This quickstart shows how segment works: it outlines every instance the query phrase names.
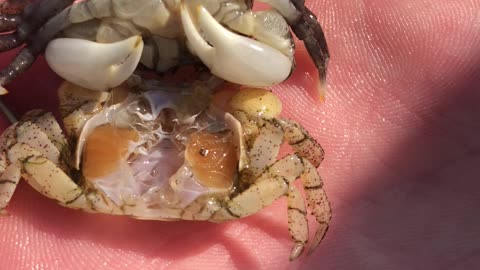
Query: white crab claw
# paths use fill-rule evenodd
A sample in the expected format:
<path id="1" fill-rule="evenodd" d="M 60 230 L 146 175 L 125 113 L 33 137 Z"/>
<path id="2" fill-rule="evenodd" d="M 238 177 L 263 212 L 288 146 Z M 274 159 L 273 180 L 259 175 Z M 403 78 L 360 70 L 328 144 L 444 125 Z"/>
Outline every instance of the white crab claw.
<path id="1" fill-rule="evenodd" d="M 143 49 L 143 42 L 141 36 L 134 36 L 124 40 L 113 43 L 99 43 L 81 39 L 63 38 L 55 39 L 49 43 L 44 54 L 50 67 L 60 76 L 66 80 L 88 89 L 101 91 L 105 91 L 121 84 L 130 77 L 139 63 Z"/>
<path id="2" fill-rule="evenodd" d="M 197 7 L 199 27 L 207 40 L 204 39 L 195 26 L 187 7 L 181 6 L 181 17 L 185 33 L 191 48 L 209 69 L 213 74 L 226 80 L 235 83 L 250 86 L 267 86 L 282 82 L 289 76 L 293 64 L 291 59 L 277 50 L 267 45 L 252 39 L 234 33 L 226 29 L 211 16 L 207 9 L 202 6 Z"/>

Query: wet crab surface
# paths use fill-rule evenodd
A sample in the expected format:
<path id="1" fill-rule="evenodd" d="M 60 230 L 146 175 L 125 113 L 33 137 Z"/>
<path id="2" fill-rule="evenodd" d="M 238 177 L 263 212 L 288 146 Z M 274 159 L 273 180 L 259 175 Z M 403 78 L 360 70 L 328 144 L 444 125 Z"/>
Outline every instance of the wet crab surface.
<path id="1" fill-rule="evenodd" d="M 10 219 L 0 221 L 2 234 L 1 257 L 5 268 L 42 269 L 57 269 L 65 265 L 78 270 L 86 267 L 132 269 L 183 269 L 188 268 L 223 269 L 358 269 L 368 265 L 373 269 L 414 267 L 421 263 L 429 270 L 448 265 L 459 266 L 462 270 L 479 266 L 474 251 L 480 237 L 478 233 L 478 197 L 474 190 L 478 190 L 478 158 L 466 155 L 464 147 L 458 147 L 452 138 L 461 138 L 466 147 L 478 148 L 479 129 L 476 125 L 478 110 L 478 49 L 479 39 L 475 21 L 478 3 L 441 1 L 435 6 L 425 6 L 416 1 L 393 2 L 375 1 L 358 3 L 331 1 L 320 1 L 309 5 L 326 21 L 335 22 L 327 32 L 346 33 L 341 40 L 333 39 L 332 52 L 343 53 L 347 58 L 334 60 L 330 80 L 332 87 L 327 104 L 320 109 L 315 109 L 303 92 L 304 78 L 295 77 L 285 85 L 275 88 L 285 104 L 284 114 L 301 122 L 322 142 L 330 156 L 322 166 L 336 215 L 330 234 L 317 253 L 322 255 L 309 257 L 304 264 L 285 265 L 291 243 L 285 225 L 284 202 L 279 203 L 248 219 L 220 225 L 193 222 L 165 223 L 138 221 L 121 218 L 98 218 L 64 209 L 40 196 L 25 185 L 21 186 L 12 205 Z M 45 71 L 46 65 L 39 63 L 26 76 L 30 79 L 13 84 L 11 96 L 4 99 L 22 112 L 40 105 L 55 109 L 55 88 L 59 81 Z M 432 168 L 416 161 L 426 159 L 444 168 L 434 181 L 426 176 Z M 419 70 L 424 79 L 412 79 L 412 69 Z M 42 93 L 32 90 L 47 85 L 52 92 Z M 368 81 L 364 80 L 372 74 L 383 74 Z M 372 65 L 372 59 L 387 65 Z M 80 262 L 72 253 L 86 259 Z M 443 34 L 441 41 L 433 33 Z M 454 60 L 450 56 L 452 51 L 457 52 Z M 452 158 L 463 162 L 450 163 Z M 396 26 L 385 30 L 384 25 Z M 317 129 L 320 124 L 326 132 Z M 419 13 L 432 15 L 419 17 Z M 408 38 L 398 39 L 406 33 Z M 428 119 L 418 119 L 421 114 Z"/>

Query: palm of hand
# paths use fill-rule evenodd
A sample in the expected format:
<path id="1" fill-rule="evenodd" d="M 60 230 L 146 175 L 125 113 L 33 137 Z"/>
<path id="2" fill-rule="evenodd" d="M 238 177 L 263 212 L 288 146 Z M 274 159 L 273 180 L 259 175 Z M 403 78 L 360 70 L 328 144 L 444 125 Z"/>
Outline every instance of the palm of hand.
<path id="1" fill-rule="evenodd" d="M 280 201 L 258 214 L 242 220 L 224 224 L 189 222 L 166 223 L 86 214 L 62 208 L 37 194 L 24 184 L 19 187 L 9 209 L 11 216 L 1 218 L 2 245 L 0 249 L 0 260 L 6 269 L 56 268 L 135 269 L 211 269 L 359 269 L 450 268 L 473 269 L 475 263 L 475 245 L 480 240 L 479 223 L 475 210 L 479 205 L 479 174 L 480 127 L 478 122 L 480 95 L 478 88 L 480 81 L 480 1 L 465 2 L 437 1 L 433 4 L 426 1 L 408 0 L 399 2 L 395 1 L 313 1 L 306 2 L 323 22 L 332 55 L 329 77 L 330 87 L 326 103 L 317 107 L 306 94 L 311 87 L 311 79 L 299 72 L 287 82 L 275 89 L 284 102 L 284 116 L 299 120 L 325 146 L 327 157 L 321 168 L 334 212 L 331 228 L 326 238 L 314 254 L 290 265 L 287 260 L 291 245 L 286 226 L 285 200 Z M 12 93 L 5 100 L 20 112 L 37 107 L 55 109 L 55 88 L 59 81 L 48 72 L 44 63 L 39 62 L 24 76 L 10 87 Z M 298 58 L 299 70 L 312 71 L 304 52 L 300 51 Z"/>

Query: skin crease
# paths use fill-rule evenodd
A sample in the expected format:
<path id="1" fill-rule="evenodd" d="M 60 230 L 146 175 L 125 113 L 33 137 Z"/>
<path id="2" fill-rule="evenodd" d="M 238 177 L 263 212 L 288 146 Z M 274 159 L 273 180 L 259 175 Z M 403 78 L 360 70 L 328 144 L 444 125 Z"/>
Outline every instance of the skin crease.
<path id="1" fill-rule="evenodd" d="M 480 219 L 478 215 L 480 191 L 480 126 L 477 119 L 480 114 L 480 1 L 417 0 L 307 1 L 307 5 L 317 14 L 325 30 L 331 52 L 327 99 L 324 104 L 316 104 L 309 96 L 313 86 L 311 65 L 302 46 L 298 48 L 297 59 L 298 69 L 291 79 L 274 89 L 284 103 L 284 116 L 300 121 L 325 148 L 327 156 L 320 168 L 333 209 L 333 219 L 327 236 L 315 252 L 292 263 L 287 262 L 292 245 L 287 230 L 285 198 L 250 218 L 227 223 L 138 221 L 127 218 L 88 214 L 64 208 L 38 194 L 24 183 L 20 185 L 8 209 L 10 216 L 0 217 L 0 260 L 3 269 L 475 269 L 479 267 Z M 33 108 L 47 108 L 54 111 L 57 103 L 55 89 L 60 81 L 47 67 L 43 61 L 37 61 L 34 67 L 8 87 L 11 93 L 2 99 L 20 113 Z M 5 65 L 13 54 L 3 54 L 0 61 Z M 5 120 L 1 118 L 0 123 L 5 128 Z"/>

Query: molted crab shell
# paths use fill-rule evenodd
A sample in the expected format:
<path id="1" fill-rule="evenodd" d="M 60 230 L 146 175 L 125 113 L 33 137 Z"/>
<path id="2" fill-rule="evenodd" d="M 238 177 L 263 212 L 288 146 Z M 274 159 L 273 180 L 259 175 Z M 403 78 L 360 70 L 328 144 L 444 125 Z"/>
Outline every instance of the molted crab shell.
<path id="1" fill-rule="evenodd" d="M 51 114 L 38 110 L 28 113 L 23 119 L 6 130 L 0 138 L 0 177 L 4 184 L 0 186 L 0 209 L 6 207 L 21 176 L 39 192 L 67 207 L 105 214 L 126 215 L 141 219 L 166 220 L 205 220 L 220 222 L 239 218 L 254 214 L 280 197 L 288 196 L 289 231 L 295 242 L 290 259 L 298 258 L 308 240 L 307 211 L 303 197 L 293 183 L 298 177 L 302 180 L 310 210 L 320 225 L 311 247 L 315 248 L 326 233 L 331 216 L 329 204 L 316 169 L 323 158 L 323 151 L 319 144 L 295 122 L 278 118 L 281 108 L 280 101 L 271 92 L 261 89 L 242 89 L 222 103 L 228 92 L 216 90 L 223 87 L 217 78 L 204 82 L 198 82 L 186 87 L 170 86 L 154 81 L 139 81 L 118 87 L 109 92 L 94 92 L 66 82 L 58 90 L 67 138 Z M 277 160 L 279 148 L 284 141 L 291 145 L 294 153 Z"/>

